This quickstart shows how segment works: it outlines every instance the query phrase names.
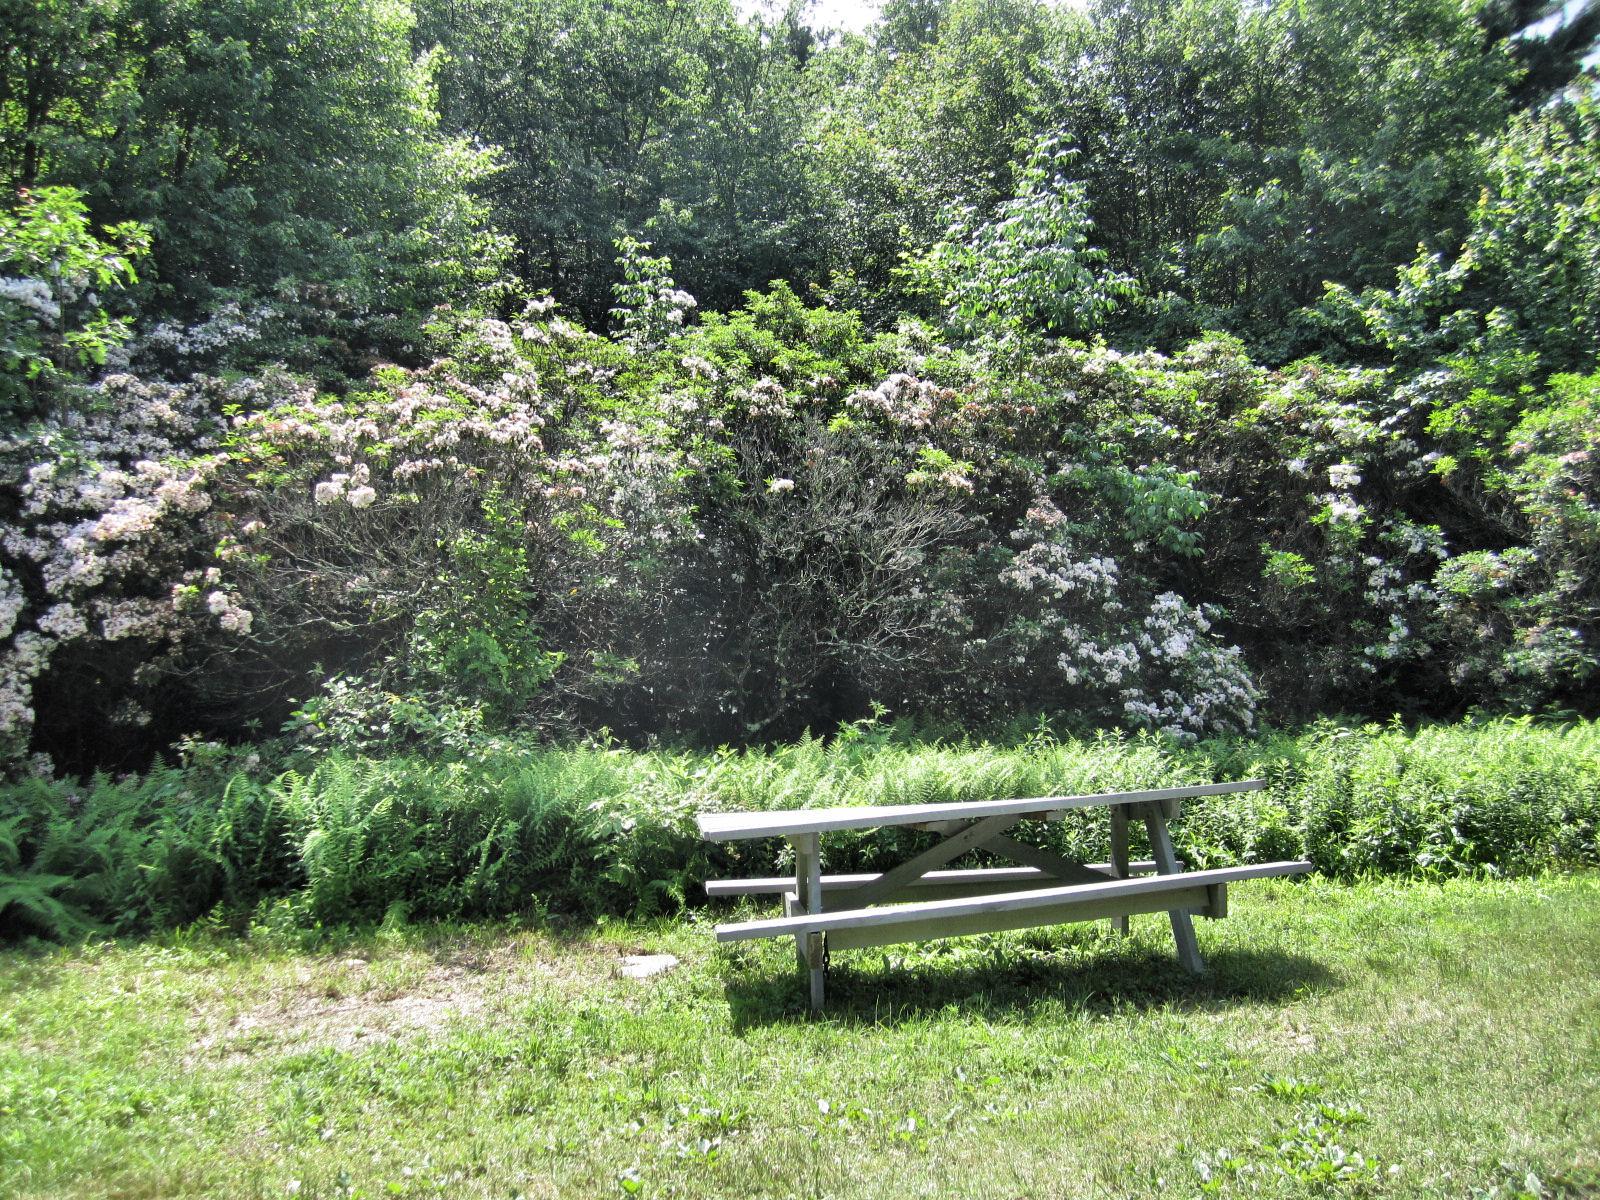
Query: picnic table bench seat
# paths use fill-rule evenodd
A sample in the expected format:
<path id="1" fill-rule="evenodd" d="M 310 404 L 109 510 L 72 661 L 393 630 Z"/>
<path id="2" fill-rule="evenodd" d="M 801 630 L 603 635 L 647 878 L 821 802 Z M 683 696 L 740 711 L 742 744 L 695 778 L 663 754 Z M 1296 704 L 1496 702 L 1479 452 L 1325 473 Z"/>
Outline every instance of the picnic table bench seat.
<path id="1" fill-rule="evenodd" d="M 1184 799 L 1257 790 L 1266 785 L 1261 779 L 1236 782 L 1119 793 L 926 804 L 707 814 L 698 817 L 701 835 L 712 841 L 786 837 L 795 850 L 795 875 L 707 882 L 708 896 L 782 895 L 785 916 L 718 924 L 715 937 L 723 942 L 793 935 L 801 968 L 809 975 L 812 1010 L 821 1009 L 829 951 L 1105 918 L 1125 934 L 1129 916 L 1166 911 L 1171 921 L 1180 963 L 1194 974 L 1204 970 L 1190 916 L 1225 917 L 1227 884 L 1249 879 L 1295 875 L 1311 870 L 1310 862 L 1288 861 L 1186 872 L 1174 853 L 1167 826 Z M 829 831 L 903 825 L 944 835 L 938 844 L 883 872 L 822 875 L 819 836 Z M 1059 820 L 1067 810 L 1098 808 L 1110 812 L 1112 861 L 1086 864 L 1006 836 L 1006 831 L 1023 819 Z M 1021 865 L 942 870 L 951 861 L 978 848 Z M 1128 820 L 1143 819 L 1154 857 L 1135 861 L 1128 858 Z"/>
<path id="2" fill-rule="evenodd" d="M 955 898 L 1046 886 L 1054 881 L 1054 877 L 1036 866 L 932 870 L 906 884 L 908 898 L 923 899 Z M 744 879 L 710 880 L 703 885 L 707 895 L 716 898 L 732 896 L 781 895 L 796 891 L 795 876 L 774 876 Z M 821 874 L 822 910 L 839 907 L 839 894 L 882 878 L 880 873 Z M 1156 871 L 1154 860 L 1134 860 L 1129 863 L 1129 875 L 1134 876 L 1146 875 Z M 1113 865 L 1109 863 L 1090 863 L 1086 868 L 1114 878 Z"/>

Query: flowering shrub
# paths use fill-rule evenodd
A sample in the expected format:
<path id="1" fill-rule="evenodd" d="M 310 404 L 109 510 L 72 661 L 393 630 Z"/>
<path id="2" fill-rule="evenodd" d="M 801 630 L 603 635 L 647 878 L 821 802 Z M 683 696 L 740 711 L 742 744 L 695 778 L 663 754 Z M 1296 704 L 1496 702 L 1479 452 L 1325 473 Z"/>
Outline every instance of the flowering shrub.
<path id="1" fill-rule="evenodd" d="M 303 737 L 370 748 L 422 742 L 455 750 L 517 726 L 733 741 L 786 736 L 861 715 L 872 703 L 984 722 L 1021 709 L 1069 713 L 1082 723 L 1148 729 L 1182 742 L 1253 729 L 1261 709 L 1292 716 L 1337 703 L 1577 702 L 1594 671 L 1594 379 L 1559 376 L 1536 402 L 1504 397 L 1513 368 L 1459 367 L 1398 382 L 1385 371 L 1308 362 L 1269 372 L 1221 337 L 1166 355 L 1015 337 L 962 343 L 916 321 L 871 338 L 854 315 L 806 306 L 784 285 L 688 326 L 663 261 L 634 245 L 613 339 L 579 329 L 544 298 L 504 320 L 438 309 L 428 336 L 441 352 L 421 367 L 378 366 L 362 388 L 332 394 L 282 370 L 172 385 L 116 373 L 3 446 L 15 494 L 0 531 L 0 733 L 12 762 L 43 748 L 79 762 L 202 724 L 220 731 L 288 717 Z"/>
<path id="2" fill-rule="evenodd" d="M 712 628 L 740 628 L 737 665 L 747 686 L 754 661 L 772 689 L 745 728 L 767 729 L 802 697 L 809 702 L 786 720 L 815 719 L 819 695 L 846 702 L 833 716 L 859 712 L 867 698 L 982 717 L 1019 705 L 1070 710 L 1085 718 L 1163 729 L 1181 738 L 1250 727 L 1258 695 L 1240 653 L 1212 633 L 1212 615 L 1147 566 L 1152 546 L 1183 556 L 1195 552 L 1194 522 L 1206 506 L 1191 477 L 1163 465 L 1138 462 L 1105 447 L 1082 424 L 1094 405 L 1061 386 L 1064 375 L 1093 390 L 1116 355 L 1061 349 L 1030 369 L 992 349 L 954 350 L 915 324 L 872 342 L 779 289 L 725 326 L 717 321 L 688 339 L 713 384 L 706 388 L 735 457 L 736 492 L 708 497 L 705 550 L 729 563 L 738 607 L 714 615 Z M 774 607 L 774 597 L 799 593 L 806 603 Z M 723 706 L 752 702 L 732 687 Z"/>
<path id="3" fill-rule="evenodd" d="M 1159 730 L 1183 741 L 1208 733 L 1245 731 L 1252 727 L 1258 694 L 1237 647 L 1224 645 L 1212 636 L 1211 616 L 1171 591 L 1143 597 L 1136 581 L 1125 581 L 1116 559 L 1102 554 L 1087 554 L 1075 547 L 1068 519 L 1050 499 L 1044 499 L 1032 507 L 1012 539 L 1023 546 L 1001 574 L 1001 581 L 1019 594 L 1018 615 L 1002 630 L 1004 648 L 1029 675 L 1055 674 L 1069 707 L 1114 723 Z"/>
<path id="4" fill-rule="evenodd" d="M 539 301 L 515 323 L 468 319 L 452 328 L 456 354 L 417 371 L 382 368 L 371 389 L 341 397 L 305 394 L 233 421 L 227 470 L 234 534 L 220 548 L 226 575 L 261 619 L 252 642 L 256 671 L 287 699 L 304 695 L 329 677 L 354 672 L 371 688 L 436 704 L 481 707 L 493 723 L 521 719 L 570 653 L 572 665 L 562 682 L 581 692 L 584 667 L 606 652 L 604 623 L 620 617 L 610 596 L 640 594 L 647 556 L 672 540 L 682 522 L 676 454 L 644 411 L 621 404 L 612 378 L 628 364 L 613 345 L 570 324 Z"/>
<path id="5" fill-rule="evenodd" d="M 81 395 L 73 409 L 45 419 L 0 441 L 0 455 L 12 495 L 0 533 L 0 744 L 10 756 L 22 755 L 38 718 L 35 689 L 48 671 L 57 700 L 55 718 L 82 737 L 97 726 L 138 728 L 152 720 L 148 704 L 194 638 L 217 630 L 248 634 L 252 616 L 208 559 L 215 540 L 214 485 L 221 462 L 219 409 L 267 386 L 203 380 L 191 385 L 158 384 L 114 374 Z"/>
<path id="6" fill-rule="evenodd" d="M 1443 640 L 1451 649 L 1451 677 L 1459 684 L 1495 693 L 1514 703 L 1531 706 L 1554 695 L 1576 699 L 1600 670 L 1600 580 L 1593 566 L 1600 558 L 1600 377 L 1566 375 L 1553 378 L 1547 394 L 1526 405 L 1519 420 L 1501 433 L 1503 454 L 1494 454 L 1493 469 L 1481 472 L 1453 459 L 1440 460 L 1445 478 L 1460 487 L 1485 516 L 1518 535 L 1516 545 L 1469 551 L 1444 564 L 1438 578 Z M 1495 430 L 1469 424 L 1470 442 L 1457 431 L 1451 441 L 1492 450 Z"/>
<path id="7" fill-rule="evenodd" d="M 199 375 L 249 374 L 272 368 L 286 370 L 328 389 L 344 392 L 361 385 L 375 364 L 394 356 L 416 362 L 426 342 L 420 315 L 387 313 L 362 301 L 347 289 L 285 281 L 268 297 L 220 293 L 192 320 L 166 319 L 143 327 L 115 355 L 126 369 L 143 376 L 167 379 L 187 379 Z"/>

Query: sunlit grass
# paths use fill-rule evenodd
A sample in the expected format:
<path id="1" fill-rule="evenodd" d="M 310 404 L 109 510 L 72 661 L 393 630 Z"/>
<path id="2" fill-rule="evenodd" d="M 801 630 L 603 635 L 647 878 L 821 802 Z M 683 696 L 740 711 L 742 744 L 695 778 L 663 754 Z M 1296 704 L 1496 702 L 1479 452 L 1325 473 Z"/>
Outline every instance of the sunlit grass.
<path id="1" fill-rule="evenodd" d="M 1102 924 L 838 955 L 823 1019 L 807 1019 L 789 946 L 752 943 L 718 950 L 705 920 L 576 928 L 456 927 L 374 933 L 311 951 L 203 935 L 0 957 L 0 1196 L 819 1196 L 1438 1195 L 1594 1194 L 1600 1178 L 1600 874 L 1507 882 L 1397 883 L 1264 882 L 1235 888 L 1227 921 L 1198 923 L 1212 974 L 1196 983 L 1177 971 L 1163 919 L 1142 917 L 1124 942 Z M 645 949 L 678 954 L 680 969 L 643 984 L 616 976 L 619 955 Z"/>

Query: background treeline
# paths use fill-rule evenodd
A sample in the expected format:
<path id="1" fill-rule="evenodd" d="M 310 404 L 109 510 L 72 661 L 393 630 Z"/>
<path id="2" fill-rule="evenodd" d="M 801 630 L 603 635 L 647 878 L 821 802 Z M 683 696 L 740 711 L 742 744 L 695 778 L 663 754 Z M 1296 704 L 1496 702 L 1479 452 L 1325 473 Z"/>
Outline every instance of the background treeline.
<path id="1" fill-rule="evenodd" d="M 803 9 L 742 19 L 726 0 L 0 0 L 0 409 L 0 735 L 8 762 L 41 770 L 139 764 L 189 730 L 233 739 L 288 729 L 303 744 L 463 752 L 501 730 L 767 742 L 859 717 L 876 704 L 975 725 L 1036 711 L 1190 740 L 1335 710 L 1441 716 L 1481 707 L 1592 713 L 1600 654 L 1600 148 L 1590 53 L 1600 7 L 1443 0 L 1049 4 L 1026 0 L 892 0 L 864 38 L 809 28 Z"/>
<path id="2" fill-rule="evenodd" d="M 1423 0 L 1377 5 L 1348 0 L 1258 5 L 1219 0 L 1143 0 L 1068 8 L 1031 0 L 891 0 L 865 38 L 808 29 L 803 5 L 764 19 L 742 19 L 728 0 L 413 0 L 412 4 L 347 0 L 4 0 L 0 165 L 7 188 L 77 187 L 99 223 L 142 222 L 154 240 L 133 297 L 144 320 L 193 319 L 225 297 L 294 296 L 322 317 L 419 314 L 435 301 L 462 298 L 506 265 L 532 289 L 548 289 L 592 328 L 608 321 L 617 238 L 644 237 L 675 262 L 682 285 L 717 310 L 778 278 L 884 320 L 916 301 L 897 268 L 945 234 L 954 207 L 986 213 L 1010 195 L 1032 140 L 1051 133 L 1072 149 L 1096 243 L 1144 298 L 1103 325 L 1110 340 L 1169 349 L 1207 329 L 1238 333 L 1270 364 L 1327 348 L 1328 332 L 1304 319 L 1330 279 L 1352 289 L 1386 285 L 1419 251 L 1454 255 L 1468 231 L 1496 140 L 1575 81 L 1600 25 L 1592 5 Z"/>

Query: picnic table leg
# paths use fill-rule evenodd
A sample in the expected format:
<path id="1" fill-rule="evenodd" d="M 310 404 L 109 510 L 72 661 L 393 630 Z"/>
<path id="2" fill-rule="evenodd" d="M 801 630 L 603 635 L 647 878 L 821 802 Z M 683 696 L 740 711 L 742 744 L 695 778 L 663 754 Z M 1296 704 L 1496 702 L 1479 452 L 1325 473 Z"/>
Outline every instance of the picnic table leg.
<path id="1" fill-rule="evenodd" d="M 790 839 L 795 851 L 796 871 L 796 909 L 805 914 L 821 914 L 822 900 L 819 837 L 816 833 L 796 835 Z M 810 1007 L 813 1012 L 819 1012 L 823 1006 L 825 965 L 824 952 L 824 934 L 816 932 L 796 935 L 796 947 L 801 969 L 809 974 Z"/>
<path id="2" fill-rule="evenodd" d="M 1158 873 L 1167 875 L 1179 873 L 1175 852 L 1167 827 L 1165 813 L 1161 803 L 1157 802 L 1145 805 L 1145 823 Z M 1180 964 L 1192 974 L 1204 973 L 1204 964 L 1199 952 L 1191 917 L 1187 910 L 1175 909 L 1169 912 Z"/>
<path id="3" fill-rule="evenodd" d="M 1113 874 L 1121 880 L 1130 876 L 1129 855 L 1129 838 L 1128 817 L 1125 807 L 1121 805 L 1113 805 L 1110 810 L 1110 842 Z M 1111 918 L 1111 925 L 1114 931 L 1123 936 L 1127 936 L 1130 930 L 1129 917 L 1124 915 Z"/>

